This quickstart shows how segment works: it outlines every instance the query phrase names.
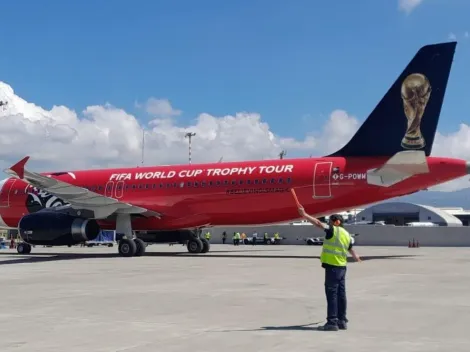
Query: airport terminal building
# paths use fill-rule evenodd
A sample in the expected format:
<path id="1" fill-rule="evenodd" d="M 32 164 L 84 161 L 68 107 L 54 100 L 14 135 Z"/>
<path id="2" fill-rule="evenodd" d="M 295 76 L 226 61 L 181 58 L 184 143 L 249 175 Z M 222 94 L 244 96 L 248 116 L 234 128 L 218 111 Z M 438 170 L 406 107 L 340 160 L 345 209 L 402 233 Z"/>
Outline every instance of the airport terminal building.
<path id="1" fill-rule="evenodd" d="M 369 223 L 374 222 L 383 222 L 386 224 L 398 226 L 404 226 L 410 223 L 433 223 L 439 226 L 470 226 L 470 212 L 460 208 L 438 208 L 426 205 L 402 202 L 385 202 L 373 205 L 361 211 L 355 215 L 355 222 L 360 223 L 365 222 Z M 351 223 L 353 221 L 347 221 Z"/>

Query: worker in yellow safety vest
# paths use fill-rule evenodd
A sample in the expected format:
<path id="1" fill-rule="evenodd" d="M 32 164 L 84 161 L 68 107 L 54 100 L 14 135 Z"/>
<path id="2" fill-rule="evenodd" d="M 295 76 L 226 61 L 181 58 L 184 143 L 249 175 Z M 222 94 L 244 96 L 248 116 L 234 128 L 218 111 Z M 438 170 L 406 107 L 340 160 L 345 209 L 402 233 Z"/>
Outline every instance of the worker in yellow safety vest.
<path id="1" fill-rule="evenodd" d="M 324 230 L 325 234 L 320 260 L 325 271 L 325 290 L 327 301 L 327 321 L 325 325 L 318 328 L 319 330 L 330 331 L 346 330 L 348 320 L 346 316 L 347 308 L 347 302 L 345 284 L 348 252 L 353 256 L 356 261 L 362 261 L 353 248 L 352 238 L 348 232 L 343 226 L 344 221 L 341 215 L 337 214 L 329 216 L 329 225 L 324 224 L 317 219 L 307 214 L 303 208 L 299 206 L 299 214 L 311 223 Z"/>
<path id="2" fill-rule="evenodd" d="M 234 246 L 238 246 L 240 241 L 240 234 L 239 232 L 235 232 L 233 238 L 233 242 Z"/>
<path id="3" fill-rule="evenodd" d="M 275 244 L 279 244 L 280 242 L 280 237 L 278 232 L 277 231 L 274 235 L 274 242 Z"/>
<path id="4" fill-rule="evenodd" d="M 211 235 L 211 234 L 208 230 L 205 235 L 206 240 L 209 241 L 210 241 Z"/>

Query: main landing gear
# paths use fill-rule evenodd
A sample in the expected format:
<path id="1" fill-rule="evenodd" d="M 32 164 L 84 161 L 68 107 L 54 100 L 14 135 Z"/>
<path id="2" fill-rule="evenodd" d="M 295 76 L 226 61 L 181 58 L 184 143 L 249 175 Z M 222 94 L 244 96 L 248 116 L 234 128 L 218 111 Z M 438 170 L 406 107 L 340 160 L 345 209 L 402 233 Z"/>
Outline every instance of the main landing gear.
<path id="1" fill-rule="evenodd" d="M 17 252 L 20 254 L 30 254 L 31 252 L 32 246 L 30 244 L 23 242 L 19 242 L 17 246 Z"/>
<path id="2" fill-rule="evenodd" d="M 116 234 L 123 235 L 123 238 L 119 241 L 118 250 L 119 254 L 124 257 L 140 256 L 144 255 L 146 247 L 146 243 L 141 239 L 135 237 L 132 229 L 131 218 L 129 214 L 118 214 L 116 222 Z M 166 241 L 173 243 L 173 241 L 183 244 L 186 244 L 188 252 L 193 254 L 200 253 L 207 253 L 210 249 L 210 244 L 208 240 L 201 237 L 202 232 L 201 228 L 194 231 L 174 231 L 174 234 L 167 237 L 166 236 L 164 241 L 155 243 L 163 243 Z"/>
<path id="3" fill-rule="evenodd" d="M 145 253 L 145 250 L 146 246 L 145 242 L 140 239 L 136 238 L 131 239 L 127 238 L 124 238 L 120 240 L 118 247 L 119 254 L 124 257 L 141 256 Z"/>
<path id="4" fill-rule="evenodd" d="M 189 253 L 205 253 L 209 252 L 210 248 L 210 244 L 208 240 L 200 237 L 202 230 L 198 229 L 196 229 L 191 237 L 188 241 L 187 244 L 187 248 Z"/>
<path id="5" fill-rule="evenodd" d="M 131 218 L 129 214 L 118 214 L 116 224 L 116 234 L 122 234 L 125 236 L 119 241 L 118 250 L 119 254 L 124 257 L 141 256 L 145 253 L 146 246 L 145 242 L 140 239 L 134 237 L 132 227 Z"/>

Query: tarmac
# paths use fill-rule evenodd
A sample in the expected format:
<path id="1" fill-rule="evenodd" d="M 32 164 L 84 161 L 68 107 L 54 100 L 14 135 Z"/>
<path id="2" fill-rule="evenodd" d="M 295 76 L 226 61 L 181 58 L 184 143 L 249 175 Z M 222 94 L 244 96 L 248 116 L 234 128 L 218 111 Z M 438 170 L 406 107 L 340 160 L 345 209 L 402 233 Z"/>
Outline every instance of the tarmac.
<path id="1" fill-rule="evenodd" d="M 251 246 L 213 245 L 208 255 L 189 255 L 183 246 L 151 245 L 145 257 L 122 258 L 117 255 L 117 247 L 79 248 L 33 248 L 32 255 L 20 256 L 13 250 L 0 250 L 0 269 L 2 300 L 0 312 L 0 351 L 96 352 L 101 351 L 147 352 L 200 351 L 235 351 L 239 352 L 284 351 L 401 351 L 469 351 L 470 301 L 470 248 L 449 248 L 357 247 L 358 254 L 364 258 L 363 263 L 349 263 L 347 283 L 349 330 L 333 332 L 316 331 L 315 327 L 325 322 L 326 302 L 324 292 L 324 273 L 318 258 L 321 246 Z"/>

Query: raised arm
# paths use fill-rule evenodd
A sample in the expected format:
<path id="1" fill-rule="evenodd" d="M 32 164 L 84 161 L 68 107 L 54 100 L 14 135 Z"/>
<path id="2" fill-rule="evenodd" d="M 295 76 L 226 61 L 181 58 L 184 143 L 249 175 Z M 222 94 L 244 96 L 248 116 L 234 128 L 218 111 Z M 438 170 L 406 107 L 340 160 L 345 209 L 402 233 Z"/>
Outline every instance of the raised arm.
<path id="1" fill-rule="evenodd" d="M 306 213 L 303 207 L 299 207 L 298 210 L 300 215 L 306 219 L 308 221 L 314 225 L 322 229 L 325 229 L 325 227 L 323 223 L 317 219 L 311 216 Z"/>

